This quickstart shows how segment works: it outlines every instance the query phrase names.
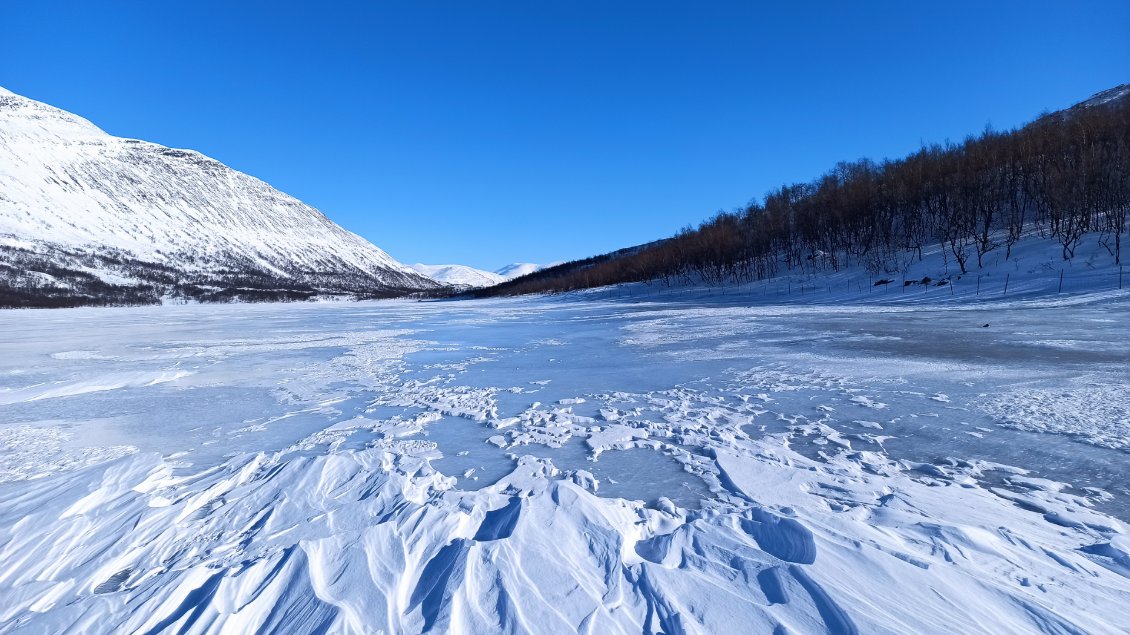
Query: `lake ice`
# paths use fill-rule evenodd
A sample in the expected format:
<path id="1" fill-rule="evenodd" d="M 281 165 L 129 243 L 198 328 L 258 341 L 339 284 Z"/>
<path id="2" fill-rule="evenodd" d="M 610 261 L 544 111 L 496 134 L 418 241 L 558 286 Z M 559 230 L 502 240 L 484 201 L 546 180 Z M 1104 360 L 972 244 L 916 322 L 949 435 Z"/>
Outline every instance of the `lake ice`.
<path id="1" fill-rule="evenodd" d="M 535 299 L 487 301 L 200 306 L 0 312 L 0 631 L 67 632 L 247 631 L 284 625 L 291 632 L 519 631 L 524 632 L 829 632 L 1116 632 L 1127 625 L 1120 607 L 1130 602 L 1130 494 L 1126 479 L 1130 445 L 1130 299 L 1110 294 L 1060 303 L 986 302 L 961 306 L 876 304 L 746 306 L 733 300 L 620 302 Z"/>

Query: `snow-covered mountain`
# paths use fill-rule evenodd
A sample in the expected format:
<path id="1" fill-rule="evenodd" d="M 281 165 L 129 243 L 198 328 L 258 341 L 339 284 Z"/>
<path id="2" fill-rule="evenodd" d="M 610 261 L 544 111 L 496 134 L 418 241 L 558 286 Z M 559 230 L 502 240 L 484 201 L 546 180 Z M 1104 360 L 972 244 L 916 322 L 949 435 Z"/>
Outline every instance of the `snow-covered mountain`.
<path id="1" fill-rule="evenodd" d="M 511 263 L 493 272 L 507 280 L 523 276 L 540 270 L 548 266 L 531 263 Z"/>
<path id="2" fill-rule="evenodd" d="M 463 265 L 430 265 L 418 263 L 410 266 L 416 271 L 442 284 L 458 287 L 469 288 L 480 288 L 489 287 L 509 280 L 536 272 L 559 263 L 552 263 L 548 265 L 543 265 L 532 263 L 511 263 L 493 272 L 478 269 Z"/>
<path id="3" fill-rule="evenodd" d="M 336 225 L 317 210 L 255 178 L 193 151 L 168 148 L 154 143 L 110 136 L 82 117 L 0 89 L 0 291 L 18 298 L 39 297 L 70 298 L 72 303 L 98 302 L 110 298 L 143 301 L 173 296 L 204 299 L 243 297 L 300 297 L 323 293 L 384 295 L 437 287 L 435 282 L 400 263 L 364 239 Z"/>
<path id="4" fill-rule="evenodd" d="M 451 286 L 476 288 L 492 286 L 508 279 L 500 274 L 482 270 L 467 266 L 454 264 L 444 265 L 430 265 L 419 263 L 410 266 L 416 271 L 438 282 Z"/>

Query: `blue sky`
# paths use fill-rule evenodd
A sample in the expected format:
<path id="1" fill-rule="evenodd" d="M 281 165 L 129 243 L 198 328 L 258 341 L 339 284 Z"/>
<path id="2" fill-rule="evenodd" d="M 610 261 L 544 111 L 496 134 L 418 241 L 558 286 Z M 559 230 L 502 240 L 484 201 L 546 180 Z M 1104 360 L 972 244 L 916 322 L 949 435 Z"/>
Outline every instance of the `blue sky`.
<path id="1" fill-rule="evenodd" d="M 111 133 L 199 150 L 302 199 L 406 262 L 461 263 L 492 269 L 513 261 L 543 262 L 577 258 L 662 237 L 722 210 L 739 206 L 784 182 L 810 180 L 841 160 L 900 156 L 926 142 L 956 140 L 990 125 L 1007 128 L 1130 79 L 1130 2 L 961 2 L 785 3 L 766 7 L 754 2 L 321 2 L 28 2 L 0 5 L 0 86 L 83 115 Z"/>

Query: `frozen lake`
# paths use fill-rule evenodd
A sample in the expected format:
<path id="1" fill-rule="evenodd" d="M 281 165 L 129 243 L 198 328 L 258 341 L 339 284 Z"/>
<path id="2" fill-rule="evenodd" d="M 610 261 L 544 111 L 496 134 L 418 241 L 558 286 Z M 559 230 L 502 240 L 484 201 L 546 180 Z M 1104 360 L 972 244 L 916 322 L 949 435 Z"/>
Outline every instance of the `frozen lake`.
<path id="1" fill-rule="evenodd" d="M 81 630 L 95 623 L 133 632 L 179 625 L 205 630 L 290 624 L 299 630 L 408 631 L 439 629 L 624 632 L 718 629 L 740 623 L 798 631 L 927 631 L 943 621 L 962 630 L 1117 630 L 1111 607 L 1130 600 L 1130 559 L 1121 521 L 1130 521 L 1130 338 L 1125 295 L 1061 301 L 935 305 L 744 306 L 721 303 L 537 300 L 204 306 L 0 312 L 0 597 L 0 629 Z M 978 605 L 960 617 L 945 612 L 955 603 Z"/>

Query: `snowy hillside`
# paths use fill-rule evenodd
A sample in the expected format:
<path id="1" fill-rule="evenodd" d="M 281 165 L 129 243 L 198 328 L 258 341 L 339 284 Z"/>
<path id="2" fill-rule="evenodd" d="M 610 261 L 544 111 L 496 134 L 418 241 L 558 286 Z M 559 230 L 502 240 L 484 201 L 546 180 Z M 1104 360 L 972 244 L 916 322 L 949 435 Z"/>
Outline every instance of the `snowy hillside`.
<path id="1" fill-rule="evenodd" d="M 1109 105 L 1130 97 L 1130 84 L 1123 84 L 1100 92 L 1066 110 L 1051 114 L 1050 116 L 1061 116 L 1089 108 L 1095 108 Z"/>
<path id="2" fill-rule="evenodd" d="M 278 288 L 370 293 L 433 288 L 435 283 L 398 262 L 366 240 L 339 227 L 315 209 L 261 181 L 193 151 L 172 149 L 143 141 L 112 137 L 81 117 L 0 89 L 0 274 L 17 293 L 33 289 L 43 293 L 98 293 L 98 283 L 130 287 L 157 286 L 155 293 L 176 294 L 178 285 L 194 284 L 199 288 Z M 191 297 L 191 289 L 180 290 Z"/>
<path id="3" fill-rule="evenodd" d="M 462 265 L 430 265 L 418 263 L 410 266 L 412 269 L 442 284 L 466 288 L 479 288 L 490 287 L 503 282 L 539 271 L 558 263 L 543 265 L 532 263 L 512 263 L 491 272 Z"/>
<path id="4" fill-rule="evenodd" d="M 507 280 L 530 274 L 545 268 L 546 266 L 532 263 L 513 263 L 500 268 L 494 272 Z"/>
<path id="5" fill-rule="evenodd" d="M 497 273 L 490 272 L 463 265 L 429 265 L 418 263 L 410 266 L 416 271 L 438 282 L 448 285 L 459 287 L 471 287 L 475 288 L 492 286 L 508 279 Z"/>

